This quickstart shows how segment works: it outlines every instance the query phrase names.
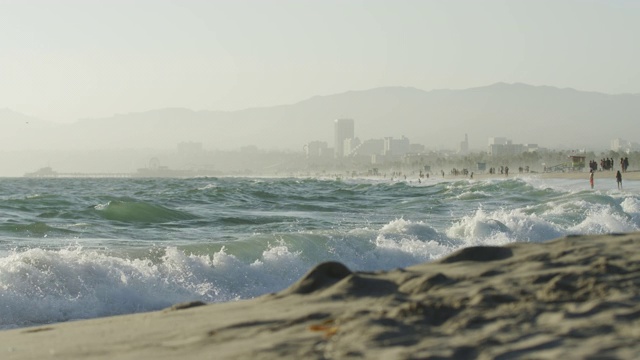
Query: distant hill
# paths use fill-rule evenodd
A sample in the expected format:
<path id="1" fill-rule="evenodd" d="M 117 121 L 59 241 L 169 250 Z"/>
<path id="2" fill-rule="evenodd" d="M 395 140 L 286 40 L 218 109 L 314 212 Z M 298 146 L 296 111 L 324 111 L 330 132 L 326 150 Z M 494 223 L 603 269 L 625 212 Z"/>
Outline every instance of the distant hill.
<path id="1" fill-rule="evenodd" d="M 0 110 L 0 150 L 16 150 L 31 149 L 38 146 L 38 142 L 47 135 L 51 129 L 56 128 L 56 124 L 45 121 L 29 116 L 5 108 Z"/>
<path id="2" fill-rule="evenodd" d="M 413 143 L 421 143 L 431 147 L 453 148 L 468 134 L 472 149 L 485 149 L 489 137 L 499 136 L 511 138 L 515 143 L 536 143 L 544 147 L 602 149 L 608 148 L 611 139 L 619 137 L 640 142 L 637 124 L 640 119 L 640 94 L 613 95 L 544 86 L 499 83 L 488 86 L 461 90 L 439 90 L 427 91 L 406 87 L 388 87 L 323 96 L 317 96 L 294 104 L 250 109 L 231 112 L 207 111 L 194 111 L 186 109 L 160 109 L 141 113 L 121 114 L 108 118 L 88 119 L 39 131 L 14 133 L 23 145 L 42 149 L 51 148 L 173 148 L 181 141 L 201 141 L 207 149 L 236 149 L 250 144 L 265 149 L 282 149 L 301 150 L 305 143 L 315 140 L 327 141 L 333 147 L 333 119 L 346 117 L 355 119 L 356 135 L 363 140 L 374 138 L 407 136 Z M 20 119 L 15 113 L 8 115 L 0 109 L 0 131 L 7 131 L 5 118 Z M 7 148 L 0 143 L 0 149 Z"/>

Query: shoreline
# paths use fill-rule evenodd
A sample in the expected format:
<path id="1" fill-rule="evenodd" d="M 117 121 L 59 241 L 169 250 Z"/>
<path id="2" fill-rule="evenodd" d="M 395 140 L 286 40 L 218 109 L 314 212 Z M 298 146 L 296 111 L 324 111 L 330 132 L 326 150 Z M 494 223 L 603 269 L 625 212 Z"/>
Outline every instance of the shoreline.
<path id="1" fill-rule="evenodd" d="M 319 264 L 288 289 L 249 300 L 205 305 L 201 303 L 182 304 L 160 311 L 85 320 L 0 331 L 0 354 L 3 359 L 125 359 L 156 358 L 160 359 L 243 358 L 275 359 L 288 358 L 322 359 L 327 358 L 503 358 L 532 357 L 546 359 L 591 357 L 633 359 L 640 351 L 640 300 L 640 233 L 623 234 L 571 236 L 542 243 L 515 243 L 500 247 L 484 246 L 466 248 L 437 261 L 390 271 L 352 272 L 341 264 L 333 262 Z"/>
<path id="2" fill-rule="evenodd" d="M 473 180 L 504 178 L 513 178 L 524 177 L 548 179 L 584 180 L 588 183 L 590 172 L 575 172 L 564 172 L 530 173 L 511 173 L 507 176 L 502 174 L 474 173 Z M 616 178 L 615 180 L 616 171 L 598 171 L 594 173 L 594 179 L 606 180 L 610 180 L 615 184 Z M 625 180 L 640 180 L 640 171 L 629 171 L 622 174 L 623 184 Z M 456 176 L 445 174 L 445 179 L 470 179 L 470 177 L 460 175 Z M 440 177 L 434 176 L 434 178 L 442 178 Z"/>

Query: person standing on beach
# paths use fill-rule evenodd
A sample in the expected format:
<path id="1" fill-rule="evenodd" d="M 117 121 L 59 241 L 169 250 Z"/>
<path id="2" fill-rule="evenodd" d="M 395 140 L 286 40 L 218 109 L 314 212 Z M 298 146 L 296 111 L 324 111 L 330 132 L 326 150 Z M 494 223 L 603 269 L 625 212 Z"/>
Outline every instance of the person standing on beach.
<path id="1" fill-rule="evenodd" d="M 621 172 L 618 170 L 616 174 L 616 178 L 618 187 L 618 189 L 622 189 L 622 179 Z"/>
<path id="2" fill-rule="evenodd" d="M 628 157 L 625 157 L 624 160 L 624 171 L 622 172 L 627 172 L 628 166 L 629 164 Z"/>
<path id="3" fill-rule="evenodd" d="M 595 188 L 594 187 L 594 173 L 592 169 L 590 172 L 589 182 L 590 182 L 591 189 Z"/>

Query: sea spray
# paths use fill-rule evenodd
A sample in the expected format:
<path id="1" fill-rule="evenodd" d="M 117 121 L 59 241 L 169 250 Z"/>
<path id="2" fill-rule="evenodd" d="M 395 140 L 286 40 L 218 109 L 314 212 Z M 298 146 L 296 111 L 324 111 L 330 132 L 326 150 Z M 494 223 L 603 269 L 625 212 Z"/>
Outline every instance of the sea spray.
<path id="1" fill-rule="evenodd" d="M 597 234 L 640 229 L 640 185 L 627 180 L 624 192 L 613 189 L 585 190 L 585 182 L 522 177 L 481 180 L 432 178 L 419 182 L 377 178 L 340 180 L 283 178 L 107 179 L 0 179 L 0 329 L 161 309 L 182 301 L 222 302 L 250 298 L 286 288 L 319 262 L 335 260 L 355 271 L 389 270 L 435 260 L 462 248 L 477 245 L 502 245 L 518 241 L 541 242 L 571 234 Z"/>

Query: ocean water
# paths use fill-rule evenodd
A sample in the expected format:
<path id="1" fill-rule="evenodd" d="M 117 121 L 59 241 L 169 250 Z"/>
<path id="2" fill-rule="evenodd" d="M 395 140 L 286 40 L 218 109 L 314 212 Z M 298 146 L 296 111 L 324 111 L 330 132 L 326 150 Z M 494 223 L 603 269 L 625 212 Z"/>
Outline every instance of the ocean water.
<path id="1" fill-rule="evenodd" d="M 568 180 L 519 177 L 476 180 L 461 178 L 411 180 L 367 179 L 248 178 L 143 179 L 54 179 L 0 178 L 0 329 L 5 329 L 161 309 L 182 301 L 224 302 L 250 298 L 286 288 L 319 262 L 336 259 L 356 271 L 386 270 L 432 261 L 464 247 L 479 245 L 500 245 L 516 242 L 541 242 L 571 234 L 595 234 L 636 231 L 640 228 L 640 182 L 626 181 L 624 191 L 617 190 L 614 182 L 596 181 L 596 190 L 590 190 L 586 180 Z"/>

